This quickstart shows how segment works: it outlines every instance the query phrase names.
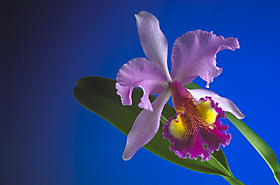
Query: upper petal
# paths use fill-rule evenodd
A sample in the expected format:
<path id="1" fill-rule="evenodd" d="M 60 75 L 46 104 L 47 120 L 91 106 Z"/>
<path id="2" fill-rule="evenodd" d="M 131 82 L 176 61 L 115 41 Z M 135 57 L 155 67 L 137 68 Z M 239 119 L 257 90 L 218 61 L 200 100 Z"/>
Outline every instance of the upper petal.
<path id="1" fill-rule="evenodd" d="M 152 104 L 154 112 L 145 111 L 147 110 L 142 110 L 136 119 L 131 130 L 128 135 L 127 140 L 126 146 L 123 155 L 123 159 L 126 160 L 130 160 L 137 150 L 146 144 L 154 137 L 157 132 L 159 128 L 160 122 L 160 117 L 164 106 L 168 100 L 170 96 L 171 92 L 167 90 L 160 94 Z"/>
<path id="2" fill-rule="evenodd" d="M 160 28 L 158 19 L 156 17 L 149 13 L 144 11 L 141 11 L 141 12 L 135 15 L 136 19 L 138 32 L 140 39 L 141 44 L 145 54 L 150 61 L 156 63 L 164 72 L 169 79 L 170 81 L 170 77 L 169 72 L 167 66 L 167 52 L 168 46 L 167 41 L 165 37 Z"/>
<path id="3" fill-rule="evenodd" d="M 239 41 L 235 38 L 226 38 L 226 39 L 221 36 L 217 36 L 211 32 L 209 32 L 198 30 L 188 32 L 176 39 L 172 51 L 171 60 L 172 58 L 172 65 L 171 76 L 173 80 L 176 80 L 183 84 L 190 83 L 195 77 L 199 76 L 208 83 L 205 87 L 209 87 L 209 85 L 213 80 L 216 77 L 222 72 L 222 69 L 216 66 L 216 54 L 220 51 L 224 49 L 230 49 L 234 51 L 237 48 L 239 48 Z"/>
<path id="4" fill-rule="evenodd" d="M 236 118 L 241 119 L 242 119 L 245 117 L 244 115 L 232 101 L 226 98 L 220 96 L 214 92 L 209 90 L 201 89 L 191 89 L 193 90 L 189 90 L 189 91 L 192 95 L 197 103 L 198 101 L 199 103 L 200 98 L 211 97 L 215 102 L 219 103 L 219 105 L 225 112 L 229 112 L 233 114 Z"/>
<path id="5" fill-rule="evenodd" d="M 131 105 L 132 101 L 131 97 L 133 89 L 136 87 L 140 87 L 143 89 L 144 93 L 140 103 L 139 102 L 139 107 L 149 111 L 153 111 L 153 109 L 149 99 L 149 94 L 158 94 L 164 91 L 168 87 L 167 78 L 161 69 L 155 64 L 150 62 L 144 58 L 136 58 L 123 65 L 120 69 L 117 75 L 117 82 L 116 84 L 117 94 L 121 96 L 122 104 L 125 105 Z"/>

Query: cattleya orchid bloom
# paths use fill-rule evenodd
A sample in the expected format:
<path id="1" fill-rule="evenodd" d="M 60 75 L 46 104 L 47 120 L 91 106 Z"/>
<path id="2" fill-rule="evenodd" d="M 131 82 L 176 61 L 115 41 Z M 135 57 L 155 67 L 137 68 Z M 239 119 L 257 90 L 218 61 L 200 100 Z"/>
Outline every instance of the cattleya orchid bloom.
<path id="1" fill-rule="evenodd" d="M 149 142 L 155 135 L 159 129 L 161 113 L 164 107 L 171 95 L 176 113 L 176 118 L 170 118 L 168 122 L 163 126 L 164 130 L 163 137 L 169 140 L 174 145 L 169 148 L 182 158 L 196 158 L 200 155 L 202 161 L 210 159 L 210 152 L 218 150 L 220 145 L 224 146 L 230 143 L 231 135 L 226 133 L 228 126 L 221 126 L 220 117 L 225 117 L 225 111 L 229 112 L 241 120 L 244 116 L 236 106 L 228 99 L 221 97 L 212 91 L 201 89 L 188 90 L 181 84 L 187 84 L 191 82 L 199 75 L 207 83 L 206 88 L 223 70 L 217 67 L 215 57 L 218 52 L 224 49 L 229 49 L 234 50 L 239 47 L 239 41 L 235 38 L 224 38 L 209 32 L 198 30 L 188 32 L 176 39 L 173 46 L 171 58 L 172 62 L 171 76 L 169 73 L 167 65 L 167 51 L 168 47 L 166 39 L 160 28 L 158 18 L 147 12 L 143 11 L 135 15 L 141 44 L 147 58 L 136 58 L 123 65 L 120 69 L 117 75 L 117 81 L 116 85 L 117 93 L 121 98 L 122 105 L 132 105 L 131 95 L 134 88 L 139 87 L 143 90 L 143 95 L 138 106 L 143 109 L 139 114 L 135 121 L 131 130 L 128 135 L 125 149 L 123 155 L 123 160 L 130 160 L 137 150 Z M 159 94 L 157 98 L 151 103 L 149 99 L 149 94 Z"/>

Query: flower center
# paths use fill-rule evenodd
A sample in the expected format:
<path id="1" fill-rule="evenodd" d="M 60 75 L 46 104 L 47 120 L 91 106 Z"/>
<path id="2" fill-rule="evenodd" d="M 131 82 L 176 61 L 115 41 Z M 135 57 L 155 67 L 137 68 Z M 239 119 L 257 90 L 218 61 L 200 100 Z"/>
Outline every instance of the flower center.
<path id="1" fill-rule="evenodd" d="M 211 103 L 211 102 L 208 98 L 205 102 L 205 100 L 200 100 L 200 101 L 196 108 L 197 108 L 198 111 L 201 116 L 204 120 L 204 121 L 208 123 L 212 123 L 215 122 L 216 118 L 218 114 L 214 108 L 212 108 Z"/>
<path id="2" fill-rule="evenodd" d="M 214 122 L 215 122 L 218 115 L 218 114 L 215 109 L 211 105 L 211 100 L 209 99 L 203 100 L 205 99 L 201 99 L 197 105 L 197 106 L 192 102 L 188 102 L 188 111 L 184 114 L 182 113 L 178 115 L 177 120 L 173 119 L 170 123 L 169 131 L 175 138 L 182 139 L 187 139 L 192 133 L 191 125 L 196 125 L 199 127 L 204 127 L 213 130 L 215 126 Z"/>
<path id="3" fill-rule="evenodd" d="M 178 119 L 177 121 L 173 119 L 170 124 L 169 130 L 172 135 L 177 138 L 182 138 L 186 132 L 185 125 L 184 127 L 184 122 L 182 120 L 180 115 L 179 114 Z"/>

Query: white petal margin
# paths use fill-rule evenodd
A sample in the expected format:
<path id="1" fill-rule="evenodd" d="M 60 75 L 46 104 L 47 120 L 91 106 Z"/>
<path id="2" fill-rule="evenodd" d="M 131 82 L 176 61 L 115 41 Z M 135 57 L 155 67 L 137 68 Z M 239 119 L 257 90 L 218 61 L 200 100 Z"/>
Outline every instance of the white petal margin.
<path id="1" fill-rule="evenodd" d="M 159 128 L 161 114 L 164 107 L 171 95 L 170 91 L 166 90 L 160 94 L 152 104 L 153 108 L 154 111 L 152 112 L 146 110 L 142 110 L 136 119 L 131 130 L 128 135 L 127 138 L 126 146 L 122 157 L 124 161 L 125 160 L 130 160 L 136 152 L 139 149 L 143 146 L 150 142 L 157 132 Z"/>
<path id="2" fill-rule="evenodd" d="M 245 117 L 244 115 L 232 101 L 226 98 L 220 96 L 214 92 L 209 90 L 201 89 L 194 89 L 190 90 L 188 89 L 190 93 L 191 93 L 194 98 L 196 102 L 199 102 L 200 98 L 211 97 L 214 101 L 219 103 L 218 106 L 222 108 L 225 112 L 229 112 L 233 114 L 236 118 L 241 119 L 242 119 Z"/>
<path id="3" fill-rule="evenodd" d="M 167 63 L 167 56 L 168 44 L 165 36 L 161 31 L 158 19 L 153 15 L 147 12 L 143 11 L 141 11 L 141 12 L 135 15 L 137 26 L 138 32 L 140 39 L 141 44 L 145 54 L 150 61 L 157 64 L 164 72 L 167 77 L 170 82 L 171 78 L 168 70 Z"/>

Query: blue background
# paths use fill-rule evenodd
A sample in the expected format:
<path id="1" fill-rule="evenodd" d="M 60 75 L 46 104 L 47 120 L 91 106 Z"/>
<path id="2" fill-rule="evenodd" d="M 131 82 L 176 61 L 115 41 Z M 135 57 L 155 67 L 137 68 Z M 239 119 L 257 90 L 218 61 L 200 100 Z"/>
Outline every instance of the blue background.
<path id="1" fill-rule="evenodd" d="M 177 166 L 155 155 L 144 149 L 140 149 L 130 161 L 126 162 L 121 158 L 127 137 L 98 116 L 82 107 L 73 97 L 72 91 L 78 79 L 87 76 L 100 76 L 114 79 L 120 67 L 131 59 L 144 56 L 137 33 L 134 15 L 143 9 L 155 15 L 160 21 L 161 28 L 166 36 L 169 44 L 169 66 L 171 49 L 175 39 L 188 31 L 199 29 L 211 31 L 218 35 L 238 38 L 242 48 L 233 52 L 228 50 L 220 52 L 217 56 L 218 66 L 224 68 L 223 73 L 210 84 L 210 89 L 234 101 L 246 116 L 244 122 L 263 138 L 280 158 L 279 135 L 280 126 L 279 121 L 279 52 L 280 4 L 276 1 L 246 1 L 198 0 L 146 1 L 86 1 L 62 3 L 33 3 L 29 2 L 1 5 L 1 43 L 2 47 L 1 51 L 0 142 L 0 177 L 5 185 L 90 185 L 94 184 L 111 185 L 115 184 L 130 185 L 205 184 L 228 184 L 225 180 L 218 176 L 199 173 Z M 246 184 L 277 184 L 267 164 L 249 143 L 230 122 L 224 119 L 223 123 L 231 125 L 229 131 L 232 135 L 231 143 L 224 151 L 234 176 Z M 196 78 L 196 83 L 204 88 L 205 82 Z"/>

